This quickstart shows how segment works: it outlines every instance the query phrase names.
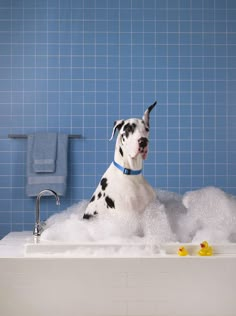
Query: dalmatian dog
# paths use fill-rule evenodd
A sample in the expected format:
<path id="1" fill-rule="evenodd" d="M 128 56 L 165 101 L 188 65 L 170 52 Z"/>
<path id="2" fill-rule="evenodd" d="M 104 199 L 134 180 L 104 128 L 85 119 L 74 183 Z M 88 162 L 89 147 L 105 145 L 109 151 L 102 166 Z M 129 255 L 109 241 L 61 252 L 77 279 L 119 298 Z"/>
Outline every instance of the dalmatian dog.
<path id="1" fill-rule="evenodd" d="M 148 152 L 149 134 L 149 115 L 151 111 L 155 106 L 157 102 L 148 107 L 141 119 L 135 118 L 115 121 L 111 138 L 111 141 L 117 130 L 118 132 L 115 149 L 114 159 L 102 177 L 87 207 L 83 216 L 84 219 L 89 219 L 103 212 L 129 212 L 127 211 L 137 212 L 141 215 L 149 204 L 156 198 L 156 194 L 154 190 L 147 182 L 142 174 L 143 162 L 147 157 Z"/>

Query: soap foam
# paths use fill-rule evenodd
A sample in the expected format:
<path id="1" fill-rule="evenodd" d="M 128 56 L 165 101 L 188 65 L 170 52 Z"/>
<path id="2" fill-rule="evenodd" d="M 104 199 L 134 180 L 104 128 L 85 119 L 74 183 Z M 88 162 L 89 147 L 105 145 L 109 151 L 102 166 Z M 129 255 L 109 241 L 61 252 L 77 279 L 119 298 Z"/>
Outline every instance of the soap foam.
<path id="1" fill-rule="evenodd" d="M 236 223 L 236 201 L 235 197 L 229 195 L 218 188 L 214 187 L 208 187 L 198 190 L 185 193 L 183 197 L 183 203 L 187 210 L 186 216 L 182 217 L 181 221 L 181 225 L 186 228 L 186 239 L 190 239 L 193 243 L 198 243 L 205 239 L 212 243 L 218 243 L 231 242 L 235 241 Z"/>
<path id="2" fill-rule="evenodd" d="M 66 210 L 59 214 L 55 214 L 47 220 L 45 229 L 41 236 L 41 240 L 45 240 L 77 243 L 80 242 L 95 242 L 118 243 L 130 241 L 136 242 L 142 234 L 140 230 L 140 216 L 136 216 L 133 214 L 128 213 L 126 217 L 116 212 L 112 213 L 109 212 L 97 215 L 96 217 L 89 220 L 82 220 L 83 215 L 89 201 L 83 201 L 70 207 Z"/>
<path id="3" fill-rule="evenodd" d="M 149 205 L 142 216 L 128 213 L 124 216 L 115 211 L 99 214 L 95 218 L 88 220 L 82 220 L 83 215 L 89 201 L 83 201 L 72 206 L 60 213 L 52 216 L 47 220 L 45 229 L 41 236 L 41 240 L 66 242 L 74 243 L 95 242 L 101 242 L 114 244 L 141 243 L 149 245 L 153 244 L 158 245 L 169 242 L 200 242 L 207 239 L 210 243 L 236 242 L 236 198 L 227 194 L 218 188 L 212 187 L 208 187 L 199 190 L 188 192 L 181 196 L 172 192 L 157 190 L 157 199 Z"/>

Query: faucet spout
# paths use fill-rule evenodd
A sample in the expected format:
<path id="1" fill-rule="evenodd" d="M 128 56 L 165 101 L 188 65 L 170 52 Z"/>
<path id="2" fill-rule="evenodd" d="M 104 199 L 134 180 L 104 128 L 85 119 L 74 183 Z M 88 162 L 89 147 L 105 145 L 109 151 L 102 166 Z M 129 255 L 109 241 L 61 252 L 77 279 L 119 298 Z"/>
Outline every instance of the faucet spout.
<path id="1" fill-rule="evenodd" d="M 60 200 L 58 195 L 55 191 L 48 189 L 44 189 L 46 190 L 42 190 L 37 196 L 36 201 L 36 216 L 34 229 L 33 234 L 35 237 L 40 236 L 43 230 L 43 227 L 40 220 L 40 200 L 43 195 L 54 195 L 54 196 L 56 200 L 56 205 L 60 205 Z"/>

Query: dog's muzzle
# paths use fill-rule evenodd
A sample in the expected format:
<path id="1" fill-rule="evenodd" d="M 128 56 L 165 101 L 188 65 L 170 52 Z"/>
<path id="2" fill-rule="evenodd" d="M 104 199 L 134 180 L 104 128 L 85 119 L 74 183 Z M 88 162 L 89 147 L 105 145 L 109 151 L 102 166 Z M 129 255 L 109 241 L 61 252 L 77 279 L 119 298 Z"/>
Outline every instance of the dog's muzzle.
<path id="1" fill-rule="evenodd" d="M 141 137 L 138 141 L 139 147 L 139 151 L 142 156 L 143 159 L 146 159 L 148 151 L 148 146 L 149 140 L 145 137 Z"/>

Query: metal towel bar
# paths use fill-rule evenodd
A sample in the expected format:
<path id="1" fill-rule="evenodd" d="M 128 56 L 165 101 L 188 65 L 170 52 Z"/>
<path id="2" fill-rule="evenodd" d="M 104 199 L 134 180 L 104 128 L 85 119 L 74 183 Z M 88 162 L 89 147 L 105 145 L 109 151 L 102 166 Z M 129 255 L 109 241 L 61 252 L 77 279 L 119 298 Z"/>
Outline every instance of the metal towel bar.
<path id="1" fill-rule="evenodd" d="M 8 138 L 19 139 L 25 139 L 29 136 L 25 134 L 8 134 Z M 68 137 L 72 139 L 82 139 L 82 135 L 78 134 L 69 134 Z"/>

